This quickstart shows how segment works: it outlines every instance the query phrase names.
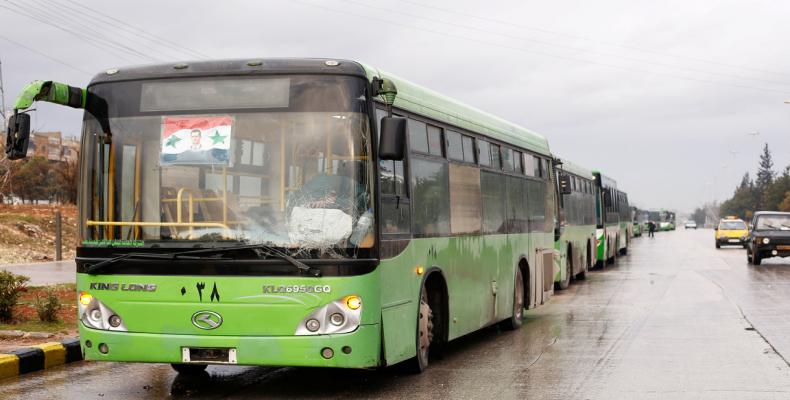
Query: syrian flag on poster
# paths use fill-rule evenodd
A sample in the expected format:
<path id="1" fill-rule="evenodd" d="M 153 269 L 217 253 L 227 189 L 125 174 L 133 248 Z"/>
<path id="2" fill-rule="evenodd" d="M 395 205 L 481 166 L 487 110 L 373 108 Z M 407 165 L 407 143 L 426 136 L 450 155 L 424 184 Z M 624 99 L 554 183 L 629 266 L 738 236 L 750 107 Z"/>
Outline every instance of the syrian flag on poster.
<path id="1" fill-rule="evenodd" d="M 161 151 L 161 163 L 170 165 L 179 164 L 213 164 L 228 165 L 233 119 L 229 116 L 208 116 L 206 117 L 164 117 L 162 124 Z"/>

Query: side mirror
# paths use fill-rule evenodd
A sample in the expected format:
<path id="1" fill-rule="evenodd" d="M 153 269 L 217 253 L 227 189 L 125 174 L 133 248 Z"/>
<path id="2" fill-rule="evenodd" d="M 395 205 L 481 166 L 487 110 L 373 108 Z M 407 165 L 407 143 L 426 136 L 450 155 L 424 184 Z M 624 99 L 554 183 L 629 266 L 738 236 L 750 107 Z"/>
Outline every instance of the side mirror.
<path id="1" fill-rule="evenodd" d="M 15 113 L 9 120 L 7 132 L 6 145 L 6 153 L 9 160 L 18 160 L 26 157 L 29 142 L 30 130 L 30 115 L 25 113 Z"/>
<path id="2" fill-rule="evenodd" d="M 560 184 L 560 194 L 564 195 L 569 194 L 571 194 L 571 185 L 570 176 L 561 173 L 559 182 Z"/>
<path id="3" fill-rule="evenodd" d="M 380 124 L 381 128 L 379 147 L 379 158 L 382 160 L 394 160 L 398 161 L 404 159 L 407 122 L 406 118 L 394 117 L 383 117 Z"/>

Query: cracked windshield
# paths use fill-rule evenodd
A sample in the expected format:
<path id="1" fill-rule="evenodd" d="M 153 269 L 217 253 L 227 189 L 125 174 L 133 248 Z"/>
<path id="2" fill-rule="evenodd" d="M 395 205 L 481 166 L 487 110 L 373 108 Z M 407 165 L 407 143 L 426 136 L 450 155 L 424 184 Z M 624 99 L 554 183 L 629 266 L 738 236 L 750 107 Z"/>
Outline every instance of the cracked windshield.
<path id="1" fill-rule="evenodd" d="M 369 124 L 365 106 L 364 81 L 346 77 L 294 76 L 267 78 L 132 82 L 98 85 L 90 90 L 97 95 L 85 114 L 85 143 L 95 143 L 87 154 L 83 172 L 90 181 L 83 206 L 87 217 L 82 228 L 83 242 L 142 245 L 156 241 L 238 241 L 250 244 L 262 244 L 322 254 L 339 249 L 371 248 L 373 244 L 373 213 L 369 156 Z"/>

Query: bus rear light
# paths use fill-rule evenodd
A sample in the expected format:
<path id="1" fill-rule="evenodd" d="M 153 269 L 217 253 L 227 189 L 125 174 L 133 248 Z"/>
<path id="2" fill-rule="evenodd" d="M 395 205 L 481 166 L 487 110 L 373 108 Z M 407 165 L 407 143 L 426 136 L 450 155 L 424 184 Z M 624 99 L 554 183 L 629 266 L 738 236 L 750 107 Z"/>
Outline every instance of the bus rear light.
<path id="1" fill-rule="evenodd" d="M 294 334 L 298 336 L 344 333 L 352 332 L 359 327 L 361 319 L 361 310 L 362 302 L 360 297 L 355 295 L 346 297 L 334 301 L 314 311 L 304 318 L 299 324 Z"/>

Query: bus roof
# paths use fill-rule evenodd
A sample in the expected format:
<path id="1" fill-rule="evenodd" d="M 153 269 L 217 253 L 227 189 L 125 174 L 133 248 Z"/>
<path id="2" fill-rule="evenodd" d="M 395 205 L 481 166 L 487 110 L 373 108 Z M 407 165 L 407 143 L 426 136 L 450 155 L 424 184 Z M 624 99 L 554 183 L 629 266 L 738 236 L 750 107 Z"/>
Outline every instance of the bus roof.
<path id="1" fill-rule="evenodd" d="M 111 69 L 94 76 L 89 85 L 105 82 L 146 79 L 241 75 L 246 76 L 268 74 L 333 74 L 359 76 L 370 81 L 375 77 L 389 78 L 394 82 L 398 90 L 395 106 L 435 120 L 488 136 L 495 140 L 501 141 L 546 155 L 550 155 L 547 139 L 536 133 L 448 97 L 373 67 L 355 61 L 317 58 L 281 58 L 267 59 L 251 58 L 158 64 Z"/>
<path id="2" fill-rule="evenodd" d="M 589 170 L 574 163 L 567 160 L 567 159 L 560 157 L 562 163 L 559 167 L 559 169 L 588 179 L 594 179 L 593 173 Z"/>
<path id="3" fill-rule="evenodd" d="M 610 187 L 616 189 L 617 189 L 617 182 L 613 179 L 601 173 L 600 171 L 596 170 L 595 170 L 590 171 L 594 174 L 596 174 L 600 175 L 601 179 L 601 184 L 604 186 Z"/>
<path id="4" fill-rule="evenodd" d="M 367 65 L 361 64 L 366 69 L 369 81 L 375 77 L 388 78 L 394 82 L 398 91 L 394 106 L 449 124 L 461 127 L 477 133 L 483 134 L 497 140 L 525 148 L 549 156 L 549 148 L 547 139 L 541 135 L 532 131 L 509 122 L 499 117 L 470 106 L 409 81 Z"/>

